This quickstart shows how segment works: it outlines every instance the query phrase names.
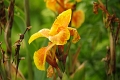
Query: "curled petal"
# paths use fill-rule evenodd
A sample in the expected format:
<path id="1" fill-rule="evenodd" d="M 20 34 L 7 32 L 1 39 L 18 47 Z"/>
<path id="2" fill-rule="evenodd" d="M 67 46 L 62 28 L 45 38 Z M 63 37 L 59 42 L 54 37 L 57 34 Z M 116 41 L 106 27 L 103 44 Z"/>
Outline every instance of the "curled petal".
<path id="1" fill-rule="evenodd" d="M 46 47 L 43 47 L 39 49 L 39 50 L 35 52 L 33 57 L 34 61 L 34 62 L 36 66 L 39 70 L 45 70 L 45 65 L 46 59 L 48 52 L 48 51 L 56 44 L 52 43 L 50 44 Z"/>
<path id="2" fill-rule="evenodd" d="M 53 35 L 55 35 L 58 31 L 58 30 L 60 27 L 65 28 L 67 28 L 71 19 L 71 9 L 69 9 L 65 11 L 60 14 L 59 15 L 55 21 L 54 22 L 51 28 L 50 34 Z"/>
<path id="3" fill-rule="evenodd" d="M 72 42 L 74 43 L 78 42 L 78 41 L 80 38 L 79 34 L 75 28 L 68 27 L 69 31 L 70 31 L 70 35 L 73 36 Z"/>
<path id="4" fill-rule="evenodd" d="M 38 32 L 33 34 L 30 38 L 28 42 L 29 42 L 29 44 L 36 39 L 40 37 L 47 37 L 48 39 L 49 33 L 50 30 L 48 29 L 43 29 Z"/>
<path id="5" fill-rule="evenodd" d="M 75 28 L 79 28 L 82 24 L 84 22 L 85 16 L 83 11 L 81 10 L 73 12 L 72 21 L 72 26 L 77 27 Z"/>
<path id="6" fill-rule="evenodd" d="M 70 37 L 70 33 L 68 29 L 63 29 L 65 30 L 62 30 L 57 34 L 53 36 L 51 36 L 50 35 L 49 40 L 57 45 L 63 45 L 67 43 L 67 41 Z"/>

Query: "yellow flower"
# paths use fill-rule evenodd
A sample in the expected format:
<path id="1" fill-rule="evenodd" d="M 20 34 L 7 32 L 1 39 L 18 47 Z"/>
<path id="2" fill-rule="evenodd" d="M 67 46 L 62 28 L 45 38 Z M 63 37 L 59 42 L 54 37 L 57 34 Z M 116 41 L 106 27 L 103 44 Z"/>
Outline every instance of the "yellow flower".
<path id="1" fill-rule="evenodd" d="M 73 33 L 72 34 L 75 33 L 73 34 L 78 34 L 77 30 L 73 28 L 68 27 L 69 23 L 71 19 L 71 9 L 69 9 L 65 11 L 60 14 L 59 15 L 55 21 L 54 22 L 51 28 L 52 29 L 43 29 L 32 35 L 29 40 L 29 44 L 36 39 L 40 37 L 45 37 L 49 39 L 49 40 L 57 45 L 63 45 L 67 43 L 67 39 L 68 41 L 70 37 L 70 35 L 74 37 L 73 38 L 74 42 L 77 42 L 80 38 L 80 36 L 79 35 L 75 36 L 75 35 L 71 35 L 71 29 L 72 31 L 73 29 Z"/>
<path id="2" fill-rule="evenodd" d="M 67 39 L 68 40 L 70 39 L 70 35 L 73 36 L 72 42 L 75 43 L 80 39 L 80 37 L 76 29 L 75 28 L 71 28 L 67 26 L 69 25 L 71 18 L 71 9 L 69 9 L 65 11 L 60 14 L 59 15 L 55 21 L 54 22 L 51 28 L 52 29 L 43 29 L 32 35 L 29 40 L 29 44 L 36 39 L 40 37 L 44 37 L 48 38 L 51 43 L 46 47 L 43 47 L 41 48 L 37 51 L 35 51 L 34 55 L 33 59 L 34 57 L 34 62 L 36 66 L 39 70 L 45 70 L 45 64 L 46 60 L 52 67 L 57 67 L 57 64 L 55 58 L 55 54 L 56 48 L 54 48 L 56 44 L 57 45 L 63 45 L 67 43 Z"/>

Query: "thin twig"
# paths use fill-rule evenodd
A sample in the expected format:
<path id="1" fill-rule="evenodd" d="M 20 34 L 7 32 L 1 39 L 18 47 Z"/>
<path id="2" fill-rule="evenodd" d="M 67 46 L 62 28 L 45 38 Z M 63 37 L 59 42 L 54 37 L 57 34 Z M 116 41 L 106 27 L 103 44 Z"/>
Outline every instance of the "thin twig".
<path id="1" fill-rule="evenodd" d="M 19 53 L 22 40 L 23 41 L 25 33 L 31 28 L 27 27 L 23 34 L 20 35 L 19 40 L 18 39 L 15 43 L 16 49 L 15 47 L 15 52 L 16 64 L 16 75 L 15 80 L 17 80 L 17 75 L 19 63 L 21 59 L 19 56 Z M 14 59 L 13 60 L 14 62 Z"/>

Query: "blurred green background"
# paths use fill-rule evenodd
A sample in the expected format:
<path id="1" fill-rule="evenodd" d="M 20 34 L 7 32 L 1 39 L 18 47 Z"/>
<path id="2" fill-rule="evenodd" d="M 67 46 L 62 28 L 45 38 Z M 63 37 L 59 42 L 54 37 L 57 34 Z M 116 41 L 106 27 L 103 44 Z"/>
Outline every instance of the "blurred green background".
<path id="1" fill-rule="evenodd" d="M 85 68 L 85 80 L 105 80 L 107 79 L 106 72 L 106 65 L 105 63 L 101 61 L 106 55 L 107 51 L 106 47 L 109 46 L 109 34 L 107 29 L 106 29 L 104 24 L 103 21 L 102 11 L 101 10 L 97 11 L 99 12 L 97 15 L 93 13 L 93 2 L 98 1 L 96 0 L 81 0 L 83 1 L 77 4 L 77 8 L 78 10 L 81 9 L 85 12 L 85 21 L 82 25 L 78 30 L 79 33 L 81 37 L 81 39 L 78 43 L 74 44 L 72 44 L 70 49 L 70 53 L 74 53 L 76 52 L 79 45 L 81 45 L 80 53 L 79 54 L 78 59 L 81 64 L 86 61 Z M 55 15 L 54 14 L 51 10 L 47 9 L 45 4 L 44 0 L 29 0 L 29 6 L 30 22 L 32 27 L 29 33 L 28 32 L 25 34 L 25 38 L 21 45 L 20 54 L 21 57 L 25 57 L 25 60 L 21 60 L 19 66 L 19 68 L 27 80 L 52 80 L 52 78 L 48 78 L 46 77 L 46 73 L 47 72 L 38 70 L 34 64 L 33 59 L 33 53 L 41 47 L 47 45 L 47 42 L 48 40 L 44 38 L 41 38 L 36 40 L 31 44 L 29 46 L 28 42 L 29 36 L 43 28 L 50 28 L 55 19 Z M 26 27 L 25 26 L 25 19 L 24 4 L 24 0 L 16 0 L 15 3 L 15 9 L 14 24 L 12 30 L 12 45 L 13 56 L 15 51 L 14 44 L 19 38 L 19 34 L 23 33 Z M 110 14 L 115 13 L 118 18 L 120 18 L 120 0 L 108 0 L 108 10 L 112 13 Z M 117 76 L 120 76 L 120 39 L 116 48 L 117 62 L 117 67 L 116 72 L 117 70 Z M 2 44 L 3 49 L 6 50 L 4 39 L 4 34 L 3 32 L 1 36 L 0 34 L 0 41 L 4 42 Z M 5 1 L 6 9 L 10 1 L 6 0 Z M 102 0 L 102 1 L 105 5 L 105 1 L 107 0 Z"/>

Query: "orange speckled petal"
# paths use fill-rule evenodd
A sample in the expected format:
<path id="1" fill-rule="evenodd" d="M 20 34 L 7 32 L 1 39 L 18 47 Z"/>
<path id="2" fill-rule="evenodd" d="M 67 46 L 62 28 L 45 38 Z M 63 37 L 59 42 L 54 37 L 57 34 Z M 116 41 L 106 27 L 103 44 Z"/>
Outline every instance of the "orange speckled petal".
<path id="1" fill-rule="evenodd" d="M 55 21 L 54 22 L 51 28 L 50 34 L 53 35 L 54 35 L 58 32 L 57 31 L 60 27 L 65 28 L 67 28 L 71 19 L 71 9 L 69 9 L 65 11 L 60 14 L 59 15 Z"/>
<path id="2" fill-rule="evenodd" d="M 47 37 L 48 39 L 49 35 L 49 31 L 51 30 L 47 29 L 43 29 L 39 31 L 40 32 L 35 33 L 32 35 L 31 36 L 28 42 L 29 44 L 36 39 L 40 37 Z"/>
<path id="3" fill-rule="evenodd" d="M 53 36 L 51 36 L 50 35 L 49 40 L 57 45 L 63 45 L 67 43 L 67 41 L 70 37 L 70 33 L 68 29 L 63 29 L 65 30 L 62 30 L 57 34 Z"/>
<path id="4" fill-rule="evenodd" d="M 70 31 L 70 35 L 73 36 L 72 42 L 74 43 L 78 42 L 80 38 L 79 34 L 75 28 L 68 27 L 69 31 Z"/>
<path id="5" fill-rule="evenodd" d="M 81 10 L 73 12 L 72 21 L 72 25 L 73 27 L 78 28 L 81 26 L 84 21 L 85 17 L 84 12 Z"/>
<path id="6" fill-rule="evenodd" d="M 45 70 L 45 66 L 46 58 L 47 55 L 49 50 L 56 44 L 52 43 L 47 46 L 48 47 L 43 47 L 39 49 L 39 50 L 35 52 L 33 57 L 34 61 L 34 62 L 36 66 L 39 70 Z"/>
<path id="7" fill-rule="evenodd" d="M 34 61 L 34 62 L 36 66 L 39 70 L 45 70 L 45 65 L 47 52 L 46 49 L 46 47 L 44 47 L 35 52 L 33 57 Z"/>

